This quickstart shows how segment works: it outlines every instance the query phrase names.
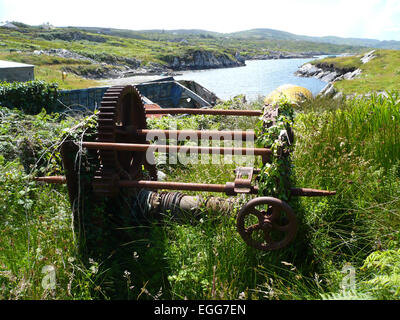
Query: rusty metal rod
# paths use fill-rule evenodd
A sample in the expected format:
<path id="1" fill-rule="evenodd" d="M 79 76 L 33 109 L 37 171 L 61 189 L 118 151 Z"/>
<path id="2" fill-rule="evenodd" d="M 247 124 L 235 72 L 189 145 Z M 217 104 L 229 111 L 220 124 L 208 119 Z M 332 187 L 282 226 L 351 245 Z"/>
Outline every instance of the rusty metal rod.
<path id="1" fill-rule="evenodd" d="M 290 191 L 291 191 L 291 195 L 296 196 L 304 196 L 308 197 L 319 196 L 328 196 L 335 195 L 336 193 L 336 191 L 331 191 L 314 189 L 306 188 L 291 188 Z"/>
<path id="2" fill-rule="evenodd" d="M 120 180 L 117 186 L 131 188 L 158 189 L 181 190 L 194 191 L 225 192 L 231 188 L 232 183 L 222 184 L 187 183 L 179 182 L 148 181 L 144 180 L 135 181 L 131 180 Z M 317 196 L 331 196 L 336 194 L 336 191 L 332 191 L 304 188 L 291 188 L 290 191 L 292 196 L 304 196 L 308 197 Z M 63 176 L 48 176 L 44 177 L 34 177 L 36 181 L 44 182 L 54 184 L 65 184 L 67 179 Z M 250 194 L 258 194 L 258 187 L 255 186 L 251 188 Z"/>
<path id="3" fill-rule="evenodd" d="M 196 146 L 188 146 L 158 145 L 121 143 L 97 142 L 82 142 L 82 147 L 90 149 L 106 150 L 123 151 L 135 151 L 144 152 L 150 149 L 151 151 L 156 152 L 176 153 L 181 152 L 194 152 L 214 154 L 247 155 L 251 155 L 267 157 L 271 155 L 272 151 L 266 148 L 250 148 L 228 147 L 218 147 Z"/>
<path id="4" fill-rule="evenodd" d="M 65 176 L 45 176 L 41 177 L 34 177 L 34 180 L 38 181 L 43 182 L 54 184 L 64 184 L 68 181 L 67 180 Z"/>
<path id="5" fill-rule="evenodd" d="M 262 111 L 254 110 L 233 110 L 213 109 L 179 108 L 164 108 L 160 109 L 146 109 L 146 115 L 153 114 L 180 114 L 215 115 L 224 115 L 229 116 L 227 115 L 238 116 L 262 116 Z"/>
<path id="6" fill-rule="evenodd" d="M 227 193 L 231 190 L 233 185 L 230 181 L 226 184 L 216 184 L 194 183 L 172 182 L 155 181 L 141 180 L 136 181 L 130 180 L 120 180 L 117 184 L 121 187 L 133 188 L 154 189 L 182 190 L 191 191 L 223 192 Z M 296 196 L 304 196 L 308 197 L 317 196 L 326 196 L 335 195 L 337 191 L 330 191 L 314 189 L 304 188 L 290 188 L 291 195 Z M 249 194 L 257 194 L 260 189 L 256 186 L 252 186 Z"/>
<path id="7" fill-rule="evenodd" d="M 189 136 L 195 136 L 202 139 L 212 139 L 219 138 L 223 137 L 224 139 L 229 140 L 236 138 L 245 139 L 256 139 L 254 131 L 230 131 L 208 130 L 163 130 L 151 129 L 153 130 L 147 129 L 137 129 L 134 133 L 140 136 L 145 136 L 149 135 L 158 136 L 164 136 L 167 140 L 171 137 L 177 137 L 186 135 Z"/>
<path id="8" fill-rule="evenodd" d="M 117 184 L 121 187 L 132 188 L 155 189 L 179 190 L 194 191 L 219 192 L 225 192 L 230 190 L 229 184 L 217 184 L 195 183 L 172 182 L 156 181 L 140 180 L 136 181 L 130 180 L 120 180 Z"/>

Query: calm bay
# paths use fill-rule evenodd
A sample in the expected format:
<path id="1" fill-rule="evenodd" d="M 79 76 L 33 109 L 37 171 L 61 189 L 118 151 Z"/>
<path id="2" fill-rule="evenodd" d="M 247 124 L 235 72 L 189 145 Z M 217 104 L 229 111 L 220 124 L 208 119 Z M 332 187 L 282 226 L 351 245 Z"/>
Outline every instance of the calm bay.
<path id="1" fill-rule="evenodd" d="M 226 100 L 243 93 L 249 101 L 255 100 L 260 96 L 264 96 L 280 86 L 286 84 L 292 84 L 302 86 L 310 90 L 316 96 L 327 83 L 314 78 L 295 77 L 294 73 L 301 65 L 315 59 L 279 59 L 277 60 L 250 60 L 246 61 L 246 66 L 233 68 L 214 69 L 194 71 L 184 71 L 181 75 L 173 77 L 177 80 L 194 80 L 209 90 L 213 92 L 221 99 Z"/>

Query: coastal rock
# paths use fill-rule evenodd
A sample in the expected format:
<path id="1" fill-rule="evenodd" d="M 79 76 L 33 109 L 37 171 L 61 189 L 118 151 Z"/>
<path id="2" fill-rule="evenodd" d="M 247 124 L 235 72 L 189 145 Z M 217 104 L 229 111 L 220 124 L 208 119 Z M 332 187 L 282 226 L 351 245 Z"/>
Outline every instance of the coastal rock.
<path id="1" fill-rule="evenodd" d="M 84 65 L 72 66 L 74 65 L 68 65 L 61 68 L 62 71 L 68 73 L 73 74 L 89 79 L 98 79 L 115 78 L 119 78 L 123 76 L 123 72 L 122 68 L 118 68 L 104 64 L 91 64 L 86 66 Z"/>
<path id="2" fill-rule="evenodd" d="M 190 52 L 180 57 L 176 56 L 169 62 L 168 67 L 174 70 L 194 70 L 216 68 L 234 67 L 241 66 L 245 65 L 244 59 L 238 59 L 238 55 L 235 55 L 235 57 L 231 57 L 225 54 L 216 54 L 210 51 L 196 50 L 197 51 Z"/>
<path id="3" fill-rule="evenodd" d="M 374 58 L 376 57 L 373 55 L 375 51 L 376 50 L 373 50 L 371 51 L 366 54 L 360 59 L 363 64 L 367 63 Z"/>
<path id="4" fill-rule="evenodd" d="M 312 52 L 298 53 L 285 52 L 277 51 L 270 51 L 266 54 L 248 55 L 247 55 L 243 57 L 247 60 L 262 60 L 281 59 L 285 59 L 304 58 L 314 58 L 316 54 Z"/>
<path id="5" fill-rule="evenodd" d="M 338 72 L 334 71 L 323 71 L 316 77 L 318 78 L 322 81 L 327 82 L 331 82 L 335 81 L 341 76 Z"/>
<path id="6" fill-rule="evenodd" d="M 72 31 L 68 32 L 62 31 L 56 31 L 52 32 L 38 33 L 37 36 L 45 39 L 51 41 L 55 40 L 74 41 L 86 40 L 87 41 L 104 43 L 108 39 L 102 36 L 93 35 L 79 31 Z"/>
<path id="7" fill-rule="evenodd" d="M 333 84 L 334 83 L 328 83 L 320 92 L 318 95 L 327 97 L 331 97 L 334 99 L 339 99 L 343 98 L 343 93 L 339 91 L 336 90 Z"/>
<path id="8" fill-rule="evenodd" d="M 321 69 L 316 67 L 310 63 L 306 63 L 298 69 L 295 73 L 295 75 L 305 77 L 310 77 L 317 76 L 321 73 Z"/>
<path id="9" fill-rule="evenodd" d="M 325 82 L 330 82 L 339 81 L 345 79 L 347 80 L 356 78 L 361 72 L 360 69 L 349 68 L 344 69 L 336 68 L 332 65 L 329 65 L 321 63 L 314 65 L 310 63 L 306 63 L 298 69 L 295 73 L 296 76 L 305 77 L 313 77 Z"/>
<path id="10" fill-rule="evenodd" d="M 77 60 L 88 61 L 92 63 L 98 63 L 98 62 L 91 58 L 87 57 L 66 49 L 50 49 L 48 50 L 37 50 L 33 51 L 34 56 L 35 55 L 41 55 L 45 54 L 46 55 L 57 56 L 62 58 L 73 59 Z"/>
<path id="11" fill-rule="evenodd" d="M 239 52 L 236 52 L 235 55 L 235 59 L 241 63 L 245 64 L 245 58 L 242 56 L 241 56 Z"/>
<path id="12" fill-rule="evenodd" d="M 320 92 L 319 95 L 326 96 L 334 96 L 337 92 L 332 83 L 328 83 Z"/>
<path id="13" fill-rule="evenodd" d="M 346 80 L 350 80 L 355 78 L 361 74 L 361 70 L 359 69 L 354 70 L 353 72 L 349 72 L 343 75 L 343 79 Z"/>

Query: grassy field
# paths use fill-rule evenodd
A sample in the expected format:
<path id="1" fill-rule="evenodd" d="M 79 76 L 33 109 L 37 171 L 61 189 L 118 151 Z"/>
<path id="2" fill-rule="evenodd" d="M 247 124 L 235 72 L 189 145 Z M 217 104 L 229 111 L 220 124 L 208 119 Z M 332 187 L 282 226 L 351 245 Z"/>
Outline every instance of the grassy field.
<path id="1" fill-rule="evenodd" d="M 54 30 L 44 30 L 30 25 L 17 31 L 2 28 L 0 32 L 0 39 L 3 49 L 26 50 L 57 48 L 63 48 L 83 53 L 93 54 L 98 56 L 105 55 L 112 55 L 136 58 L 144 63 L 153 62 L 164 63 L 168 61 L 171 56 L 180 56 L 191 50 L 196 49 L 210 50 L 218 54 L 224 54 L 233 55 L 238 52 L 244 55 L 266 54 L 270 50 L 276 50 L 292 52 L 323 52 L 328 53 L 359 52 L 359 46 L 340 45 L 303 41 L 272 39 L 256 39 L 243 37 L 239 38 L 225 36 L 218 34 L 200 34 L 192 33 L 178 34 L 163 32 L 146 32 L 110 29 L 106 31 L 99 28 L 81 28 L 58 28 Z"/>
<path id="2" fill-rule="evenodd" d="M 60 88 L 68 90 L 69 89 L 80 89 L 90 87 L 101 86 L 100 82 L 95 80 L 85 79 L 84 77 L 78 76 L 70 72 L 64 80 L 62 76 L 63 68 L 68 67 L 87 67 L 91 65 L 87 62 L 73 59 L 44 55 L 34 55 L 30 53 L 10 53 L 0 52 L 0 60 L 4 60 L 35 65 L 34 72 L 35 72 L 34 77 L 37 80 L 43 80 L 47 82 L 56 82 Z"/>
<path id="3" fill-rule="evenodd" d="M 399 95 L 393 93 L 389 98 L 375 97 L 345 101 L 317 98 L 296 107 L 295 130 L 295 149 L 292 157 L 296 186 L 336 190 L 336 197 L 291 199 L 290 203 L 295 209 L 300 226 L 296 241 L 287 248 L 274 252 L 261 252 L 247 246 L 238 235 L 235 225 L 235 211 L 228 215 L 216 216 L 209 212 L 202 212 L 202 219 L 178 221 L 166 218 L 163 222 L 149 221 L 111 230 L 109 234 L 96 233 L 103 241 L 97 249 L 84 253 L 80 250 L 65 186 L 43 186 L 31 181 L 33 175 L 61 174 L 60 159 L 55 148 L 67 133 L 80 140 L 84 131 L 96 124 L 93 118 L 47 115 L 27 116 L 19 112 L 1 108 L 0 173 L 0 268 L 0 299 L 274 299 L 400 299 L 400 262 L 400 132 Z M 221 165 L 204 165 L 194 167 L 190 165 L 160 166 L 169 180 L 223 183 L 234 178 L 232 171 L 237 163 Z M 194 116 L 178 119 L 178 129 L 253 129 L 257 123 L 238 117 Z M 244 104 L 239 99 L 220 106 L 226 108 L 261 108 L 262 103 Z M 167 128 L 172 123 L 170 118 L 149 120 L 150 128 Z M 343 288 L 349 270 L 354 270 L 356 286 L 347 290 Z M 101 206 L 95 210 L 111 213 L 112 209 Z M 237 208 L 249 199 L 239 197 Z"/>
<path id="4" fill-rule="evenodd" d="M 400 74 L 400 51 L 396 50 L 376 50 L 374 53 L 375 58 L 364 64 L 359 60 L 364 54 L 348 57 L 329 58 L 313 62 L 314 64 L 321 63 L 329 65 L 333 65 L 338 68 L 348 68 L 361 69 L 362 73 L 358 78 L 351 80 L 346 80 L 338 81 L 334 83 L 335 88 L 345 94 L 363 94 L 373 92 L 379 92 L 395 90 L 399 90 Z"/>

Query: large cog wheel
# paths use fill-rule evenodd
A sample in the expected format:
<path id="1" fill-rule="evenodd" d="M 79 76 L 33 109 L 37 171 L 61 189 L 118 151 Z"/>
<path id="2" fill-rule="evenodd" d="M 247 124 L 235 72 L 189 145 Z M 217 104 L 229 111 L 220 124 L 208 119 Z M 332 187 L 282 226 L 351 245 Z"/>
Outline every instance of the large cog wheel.
<path id="1" fill-rule="evenodd" d="M 147 144 L 146 137 L 135 134 L 137 129 L 147 129 L 145 110 L 140 93 L 135 87 L 131 85 L 126 86 L 114 86 L 109 88 L 105 93 L 99 108 L 97 134 L 97 142 L 124 143 L 134 143 Z M 95 193 L 108 196 L 114 195 L 118 192 L 118 188 L 117 184 L 119 179 L 132 180 L 139 180 L 142 176 L 142 165 L 147 165 L 146 156 L 146 152 L 130 151 L 104 150 L 97 150 L 98 156 L 100 162 L 100 166 L 95 178 L 94 189 Z M 150 167 L 151 175 L 154 176 L 155 166 Z"/>

